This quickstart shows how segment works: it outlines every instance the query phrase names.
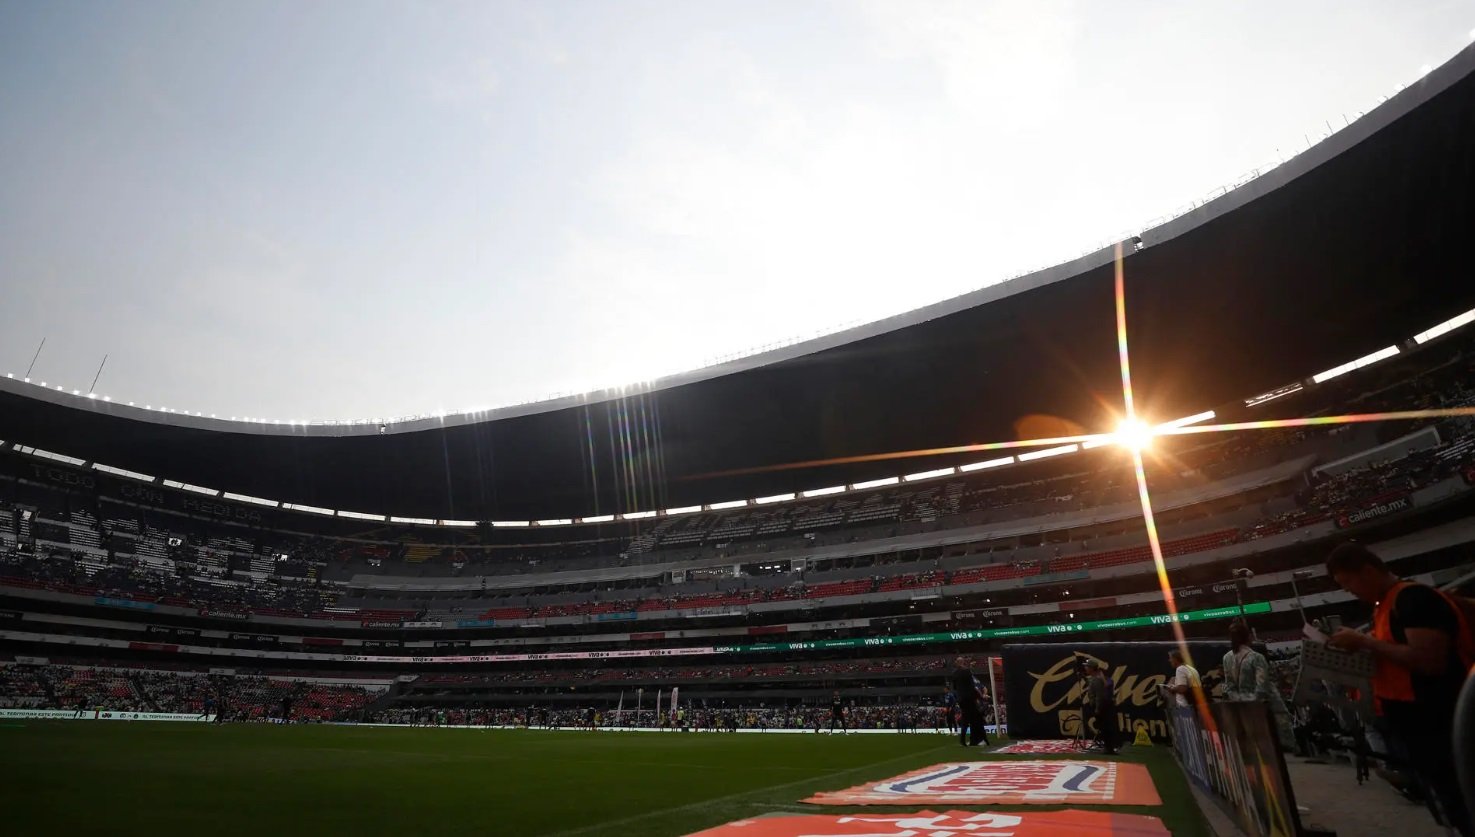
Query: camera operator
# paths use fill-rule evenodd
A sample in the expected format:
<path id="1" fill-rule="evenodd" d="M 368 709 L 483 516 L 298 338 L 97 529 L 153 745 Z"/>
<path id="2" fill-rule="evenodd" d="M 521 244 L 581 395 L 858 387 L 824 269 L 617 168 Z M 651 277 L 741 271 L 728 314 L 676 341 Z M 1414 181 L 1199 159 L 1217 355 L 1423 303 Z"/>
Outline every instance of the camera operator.
<path id="1" fill-rule="evenodd" d="M 1096 723 L 1104 753 L 1108 755 L 1116 755 L 1118 749 L 1117 726 L 1117 711 L 1114 693 L 1114 685 L 1107 676 L 1104 663 L 1098 660 L 1086 660 L 1088 674 L 1087 685 L 1087 696 L 1088 706 Z"/>

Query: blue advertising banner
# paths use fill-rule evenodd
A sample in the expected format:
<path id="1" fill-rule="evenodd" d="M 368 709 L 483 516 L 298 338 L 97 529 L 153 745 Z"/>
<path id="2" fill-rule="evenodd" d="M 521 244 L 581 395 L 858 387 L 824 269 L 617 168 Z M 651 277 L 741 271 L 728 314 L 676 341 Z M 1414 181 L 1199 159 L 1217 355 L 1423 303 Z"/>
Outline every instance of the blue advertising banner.
<path id="1" fill-rule="evenodd" d="M 627 612 L 614 612 L 597 614 L 594 619 L 598 622 L 615 621 L 625 621 L 637 619 L 637 613 L 632 610 Z"/>
<path id="2" fill-rule="evenodd" d="M 134 600 L 97 596 L 94 601 L 97 605 L 140 610 L 152 610 L 156 607 L 154 603 L 133 601 Z"/>

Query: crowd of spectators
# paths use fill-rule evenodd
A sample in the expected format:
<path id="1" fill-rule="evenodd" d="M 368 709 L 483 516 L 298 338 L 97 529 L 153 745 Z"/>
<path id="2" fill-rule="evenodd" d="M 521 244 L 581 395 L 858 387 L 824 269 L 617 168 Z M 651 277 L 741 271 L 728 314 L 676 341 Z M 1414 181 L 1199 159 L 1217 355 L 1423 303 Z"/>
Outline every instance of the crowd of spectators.
<path id="1" fill-rule="evenodd" d="M 247 577 L 232 579 L 194 577 L 164 572 L 130 556 L 117 555 L 107 564 L 100 559 L 63 549 L 23 552 L 17 549 L 0 549 L 0 576 L 9 586 L 38 586 L 50 590 L 220 611 L 286 616 L 321 616 L 336 600 L 336 591 L 330 587 L 291 583 L 276 579 L 259 580 Z"/>
<path id="2" fill-rule="evenodd" d="M 663 728 L 675 730 L 714 731 L 743 729 L 829 731 L 831 715 L 829 704 L 773 707 L 763 706 L 709 706 L 705 704 L 697 706 L 679 706 L 674 712 L 663 710 L 658 716 L 655 709 L 535 706 L 507 708 L 464 706 L 399 706 L 364 715 L 364 722 L 421 726 L 488 726 L 589 729 L 596 728 Z M 851 702 L 844 708 L 845 730 L 890 729 L 913 731 L 947 731 L 948 717 L 941 703 L 859 704 Z M 994 724 L 994 712 L 991 704 L 985 710 L 985 723 Z M 999 712 L 1007 724 L 1007 708 L 1000 702 Z"/>
<path id="3" fill-rule="evenodd" d="M 756 679 L 851 676 L 858 675 L 941 673 L 947 670 L 949 661 L 940 657 L 895 658 L 795 661 L 717 666 L 682 666 L 630 668 L 581 668 L 575 673 L 565 670 L 514 670 L 468 674 L 430 674 L 422 676 L 416 683 L 431 686 L 463 686 L 567 682 L 572 676 L 582 683 L 639 682 L 679 683 L 686 681 L 715 682 L 748 681 Z"/>
<path id="4" fill-rule="evenodd" d="M 223 705 L 229 720 L 250 721 L 279 717 L 286 698 L 290 703 L 293 721 L 330 721 L 356 713 L 383 690 L 379 688 L 296 679 L 98 666 L 0 664 L 0 707 L 91 711 L 98 710 L 214 715 Z"/>
<path id="5" fill-rule="evenodd" d="M 1470 456 L 1445 456 L 1446 451 L 1465 442 L 1468 436 L 1434 448 L 1420 451 L 1389 461 L 1374 462 L 1335 474 L 1311 474 L 1306 487 L 1298 493 L 1296 508 L 1246 528 L 1245 539 L 1256 539 L 1315 524 L 1351 512 L 1406 495 L 1424 486 L 1460 473 L 1470 462 Z"/>

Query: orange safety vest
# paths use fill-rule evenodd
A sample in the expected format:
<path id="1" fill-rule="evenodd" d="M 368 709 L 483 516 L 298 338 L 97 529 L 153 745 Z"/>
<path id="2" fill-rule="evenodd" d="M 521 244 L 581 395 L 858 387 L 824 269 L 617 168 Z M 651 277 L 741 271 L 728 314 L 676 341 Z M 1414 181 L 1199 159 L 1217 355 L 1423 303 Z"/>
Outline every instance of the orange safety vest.
<path id="1" fill-rule="evenodd" d="M 1415 699 L 1411 673 L 1407 668 L 1377 657 L 1372 686 L 1378 713 L 1382 715 L 1382 701 L 1389 700 L 1411 702 Z M 1391 643 L 1396 642 L 1391 625 L 1392 614 L 1398 594 L 1413 582 L 1400 581 L 1391 588 L 1378 603 L 1374 612 L 1371 634 L 1374 638 Z M 1468 671 L 1475 662 L 1475 638 L 1461 608 L 1444 593 L 1436 590 L 1456 616 L 1457 634 L 1453 639 L 1463 669 Z"/>

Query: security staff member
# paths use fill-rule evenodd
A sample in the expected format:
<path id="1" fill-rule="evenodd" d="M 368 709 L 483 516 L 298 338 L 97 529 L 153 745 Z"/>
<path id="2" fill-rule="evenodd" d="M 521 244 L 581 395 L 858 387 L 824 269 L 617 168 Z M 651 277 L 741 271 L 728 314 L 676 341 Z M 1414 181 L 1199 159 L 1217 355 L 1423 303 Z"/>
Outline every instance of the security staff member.
<path id="1" fill-rule="evenodd" d="M 1475 665 L 1475 636 L 1459 602 L 1428 586 L 1403 581 L 1390 571 L 1377 555 L 1358 543 L 1346 543 L 1333 550 L 1326 563 L 1329 573 L 1341 588 L 1375 607 L 1371 632 L 1366 634 L 1344 627 L 1327 641 L 1333 648 L 1370 651 L 1377 662 L 1372 682 L 1376 708 L 1391 738 L 1402 746 L 1433 807 L 1444 823 L 1467 837 L 1475 834 L 1470 815 L 1456 780 L 1453 748 L 1454 709 L 1467 672 Z"/>
<path id="2" fill-rule="evenodd" d="M 964 658 L 958 657 L 955 661 L 955 669 L 950 676 L 950 684 L 953 692 L 956 697 L 961 714 L 961 723 L 959 733 L 960 743 L 964 746 L 977 746 L 981 743 L 987 743 L 984 719 L 980 702 L 980 696 L 973 673 L 967 666 Z"/>

